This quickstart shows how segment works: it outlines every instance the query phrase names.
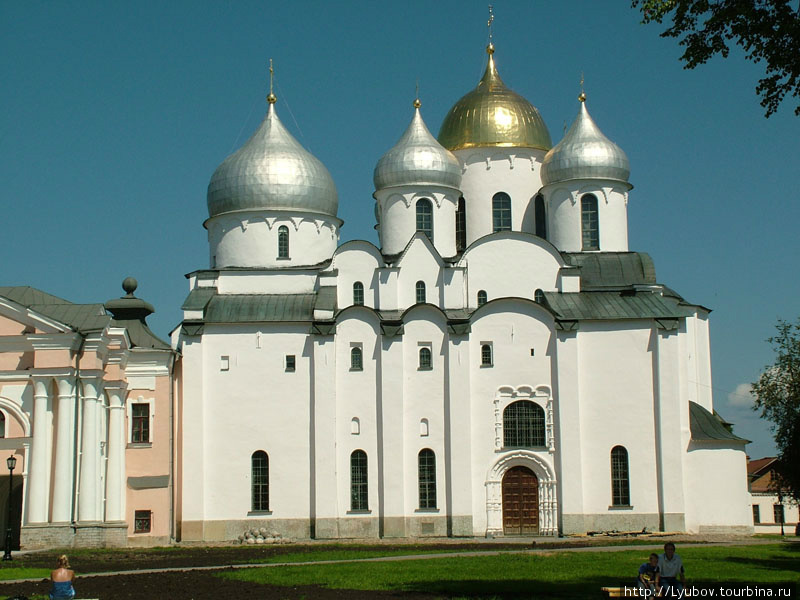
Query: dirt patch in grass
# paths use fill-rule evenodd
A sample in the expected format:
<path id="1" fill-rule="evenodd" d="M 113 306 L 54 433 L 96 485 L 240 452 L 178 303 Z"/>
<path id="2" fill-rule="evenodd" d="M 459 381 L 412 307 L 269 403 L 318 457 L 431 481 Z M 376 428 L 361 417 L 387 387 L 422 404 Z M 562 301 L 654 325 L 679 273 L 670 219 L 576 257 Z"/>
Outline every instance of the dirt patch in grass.
<path id="1" fill-rule="evenodd" d="M 151 600 L 158 599 L 181 600 L 218 600 L 228 598 L 255 598 L 266 600 L 364 600 L 372 599 L 383 600 L 431 600 L 432 596 L 423 594 L 329 589 L 317 586 L 282 587 L 225 579 L 216 576 L 209 571 L 180 571 L 149 574 L 103 576 L 79 578 L 75 584 L 77 598 L 98 598 L 102 600 Z M 44 580 L 37 583 L 0 584 L 0 596 L 11 596 L 22 594 L 30 598 L 38 595 L 46 598 L 51 584 Z"/>

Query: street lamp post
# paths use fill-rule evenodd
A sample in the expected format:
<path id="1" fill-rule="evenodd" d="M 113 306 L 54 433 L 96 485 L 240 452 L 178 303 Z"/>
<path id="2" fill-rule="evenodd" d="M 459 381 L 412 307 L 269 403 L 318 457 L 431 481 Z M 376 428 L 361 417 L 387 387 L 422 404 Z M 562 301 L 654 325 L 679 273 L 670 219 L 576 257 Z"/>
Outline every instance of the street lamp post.
<path id="1" fill-rule="evenodd" d="M 7 460 L 7 466 L 9 470 L 9 487 L 6 518 L 7 522 L 5 545 L 5 552 L 2 559 L 4 561 L 11 561 L 12 559 L 11 551 L 12 541 L 12 526 L 10 516 L 12 491 L 13 473 L 17 460 L 15 456 L 11 455 Z"/>

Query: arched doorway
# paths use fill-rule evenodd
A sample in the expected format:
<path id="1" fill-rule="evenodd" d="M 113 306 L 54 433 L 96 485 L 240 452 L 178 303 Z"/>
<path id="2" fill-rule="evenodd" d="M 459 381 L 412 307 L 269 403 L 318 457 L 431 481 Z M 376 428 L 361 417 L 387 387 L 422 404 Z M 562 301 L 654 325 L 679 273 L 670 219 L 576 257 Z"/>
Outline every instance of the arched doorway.
<path id="1" fill-rule="evenodd" d="M 502 484 L 503 534 L 508 535 L 537 535 L 539 531 L 539 484 L 538 479 L 534 472 L 523 466 L 516 466 L 511 468 L 504 474 Z"/>

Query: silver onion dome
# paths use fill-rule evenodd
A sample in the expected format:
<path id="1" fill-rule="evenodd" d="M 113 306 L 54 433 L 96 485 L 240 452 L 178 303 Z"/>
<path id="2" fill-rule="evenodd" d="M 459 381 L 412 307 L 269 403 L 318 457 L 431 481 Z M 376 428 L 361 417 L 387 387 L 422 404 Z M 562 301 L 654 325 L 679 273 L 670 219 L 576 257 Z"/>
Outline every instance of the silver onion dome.
<path id="1" fill-rule="evenodd" d="M 332 216 L 337 216 L 338 195 L 333 181 L 326 167 L 315 157 L 303 148 L 281 123 L 275 111 L 275 96 L 270 93 L 268 113 L 252 137 L 236 152 L 225 159 L 212 175 L 207 191 L 207 204 L 210 217 L 233 211 L 262 209 L 320 213 Z"/>
<path id="2" fill-rule="evenodd" d="M 434 184 L 458 189 L 461 183 L 462 171 L 458 159 L 432 136 L 422 119 L 419 108 L 421 104 L 418 99 L 414 102 L 415 112 L 410 124 L 401 138 L 378 162 L 374 171 L 375 190 L 404 185 Z"/>
<path id="3" fill-rule="evenodd" d="M 601 179 L 614 180 L 628 183 L 630 168 L 628 158 L 622 149 L 607 138 L 597 126 L 587 111 L 585 103 L 585 94 L 580 95 L 581 104 L 579 114 L 562 140 L 544 156 L 541 172 L 543 185 L 575 179 Z"/>

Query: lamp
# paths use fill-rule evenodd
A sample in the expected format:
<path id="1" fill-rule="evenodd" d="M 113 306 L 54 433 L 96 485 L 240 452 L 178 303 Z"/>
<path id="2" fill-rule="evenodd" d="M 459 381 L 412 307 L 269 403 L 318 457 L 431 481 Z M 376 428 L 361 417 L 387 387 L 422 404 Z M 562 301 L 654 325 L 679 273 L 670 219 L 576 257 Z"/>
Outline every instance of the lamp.
<path id="1" fill-rule="evenodd" d="M 11 561 L 12 559 L 11 551 L 12 541 L 12 527 L 10 518 L 11 500 L 12 493 L 13 471 L 15 469 L 17 461 L 16 457 L 12 454 L 7 460 L 7 466 L 9 470 L 9 486 L 6 519 L 7 523 L 5 545 L 5 552 L 2 558 L 2 561 Z"/>

